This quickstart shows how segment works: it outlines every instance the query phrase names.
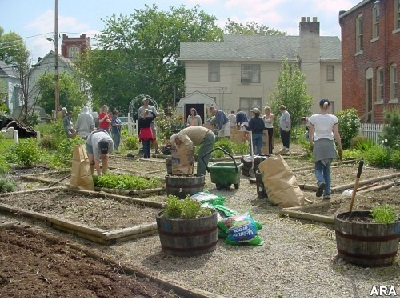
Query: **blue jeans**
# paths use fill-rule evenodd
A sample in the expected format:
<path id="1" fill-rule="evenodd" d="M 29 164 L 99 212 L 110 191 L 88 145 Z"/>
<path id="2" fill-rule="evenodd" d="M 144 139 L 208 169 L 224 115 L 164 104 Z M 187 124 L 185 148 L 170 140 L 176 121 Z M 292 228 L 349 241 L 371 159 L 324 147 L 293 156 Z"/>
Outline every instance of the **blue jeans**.
<path id="1" fill-rule="evenodd" d="M 146 158 L 150 158 L 150 143 L 151 143 L 150 139 L 148 140 L 142 140 L 143 152 L 143 157 Z"/>
<path id="2" fill-rule="evenodd" d="M 254 134 L 253 132 L 252 137 L 254 149 L 254 153 L 258 155 L 261 155 L 262 153 L 262 142 L 263 134 Z"/>
<path id="3" fill-rule="evenodd" d="M 113 130 L 112 135 L 112 136 L 114 143 L 114 150 L 116 150 L 117 152 L 120 142 L 120 132 L 114 132 Z"/>
<path id="4" fill-rule="evenodd" d="M 324 195 L 330 195 L 330 183 L 331 185 L 330 169 L 331 161 L 325 164 L 323 161 L 319 160 L 320 161 L 315 162 L 315 175 L 317 180 L 318 186 L 322 183 L 325 183 Z"/>

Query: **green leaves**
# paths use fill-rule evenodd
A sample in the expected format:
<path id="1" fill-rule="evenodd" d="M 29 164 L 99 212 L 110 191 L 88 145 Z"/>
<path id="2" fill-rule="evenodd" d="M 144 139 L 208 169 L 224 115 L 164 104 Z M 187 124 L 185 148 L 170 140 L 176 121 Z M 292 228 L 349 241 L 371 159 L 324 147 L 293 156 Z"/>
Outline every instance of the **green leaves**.
<path id="1" fill-rule="evenodd" d="M 118 175 L 114 174 L 109 173 L 99 176 L 93 176 L 95 186 L 100 187 L 115 189 L 136 190 L 141 190 L 154 188 L 159 187 L 163 184 L 160 180 L 153 178 L 149 178 L 149 179 L 131 175 L 125 174 L 120 174 Z"/>
<path id="2" fill-rule="evenodd" d="M 342 110 L 335 114 L 338 118 L 339 132 L 341 137 L 343 150 L 344 149 L 348 149 L 349 148 L 351 144 L 351 140 L 358 134 L 360 126 L 360 120 L 356 109 L 352 108 L 353 109 Z"/>
<path id="3" fill-rule="evenodd" d="M 194 199 L 192 199 L 189 195 L 183 200 L 179 200 L 177 196 L 172 195 L 168 195 L 166 202 L 167 204 L 163 212 L 163 214 L 169 218 L 176 219 L 191 219 L 208 216 L 212 214 L 211 209 L 202 207 L 200 203 Z"/>
<path id="4" fill-rule="evenodd" d="M 395 222 L 398 219 L 394 209 L 392 206 L 385 204 L 387 205 L 375 206 L 371 212 L 371 216 L 373 217 L 373 222 L 387 224 Z"/>

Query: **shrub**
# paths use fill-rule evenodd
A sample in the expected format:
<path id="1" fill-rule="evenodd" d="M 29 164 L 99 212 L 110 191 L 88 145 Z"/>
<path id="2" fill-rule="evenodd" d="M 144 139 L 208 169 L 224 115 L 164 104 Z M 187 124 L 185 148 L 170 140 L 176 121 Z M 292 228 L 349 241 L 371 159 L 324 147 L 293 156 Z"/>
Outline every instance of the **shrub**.
<path id="1" fill-rule="evenodd" d="M 390 151 L 389 149 L 382 146 L 376 145 L 374 145 L 368 150 L 364 153 L 364 157 L 365 161 L 369 163 L 371 165 L 381 167 L 390 167 L 391 165 L 391 156 Z"/>
<path id="2" fill-rule="evenodd" d="M 374 144 L 374 142 L 366 137 L 360 134 L 359 134 L 352 138 L 350 144 L 350 148 L 353 149 L 364 151 L 366 151 L 371 148 Z"/>
<path id="3" fill-rule="evenodd" d="M 393 148 L 393 147 L 397 147 L 397 149 L 400 145 L 400 109 L 394 109 L 392 110 L 385 110 L 384 113 L 384 121 L 385 125 L 384 125 L 382 133 L 380 135 L 380 140 L 382 141 L 383 145 Z"/>
<path id="4" fill-rule="evenodd" d="M 139 138 L 136 136 L 127 136 L 124 141 L 125 146 L 127 150 L 137 150 L 139 147 Z"/>
<path id="5" fill-rule="evenodd" d="M 30 138 L 28 139 L 20 139 L 19 142 L 10 147 L 6 154 L 6 160 L 11 163 L 15 163 L 22 166 L 31 167 L 40 160 L 41 152 L 37 143 L 37 138 Z"/>
<path id="6" fill-rule="evenodd" d="M 400 169 L 400 150 L 393 150 L 391 153 L 391 161 L 392 167 L 399 169 Z"/>
<path id="7" fill-rule="evenodd" d="M 93 176 L 95 186 L 115 189 L 138 190 L 150 189 L 162 186 L 162 184 L 160 180 L 154 178 L 146 179 L 148 178 L 139 177 L 127 174 L 116 174 L 108 173 L 100 176 Z"/>
<path id="8" fill-rule="evenodd" d="M 12 181 L 8 179 L 4 178 L 0 178 L 0 193 L 9 192 L 13 192 L 15 189 L 15 183 Z"/>
<path id="9" fill-rule="evenodd" d="M 353 108 L 351 109 L 343 110 L 338 112 L 337 115 L 339 122 L 339 132 L 341 137 L 343 149 L 347 149 L 350 148 L 351 141 L 358 133 L 361 125 L 360 122 L 357 112 L 358 111 Z"/>

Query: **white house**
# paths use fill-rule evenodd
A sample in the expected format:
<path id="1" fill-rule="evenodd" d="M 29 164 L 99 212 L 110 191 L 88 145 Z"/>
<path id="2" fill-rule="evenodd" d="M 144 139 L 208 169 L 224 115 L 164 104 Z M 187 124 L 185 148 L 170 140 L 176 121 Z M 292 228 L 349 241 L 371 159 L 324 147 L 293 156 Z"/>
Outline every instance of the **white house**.
<path id="1" fill-rule="evenodd" d="M 241 109 L 248 112 L 254 107 L 261 108 L 270 103 L 270 94 L 274 89 L 281 67 L 282 61 L 286 59 L 290 62 L 297 63 L 306 77 L 307 91 L 314 99 L 313 111 L 317 111 L 320 98 L 328 98 L 331 102 L 333 111 L 341 109 L 341 94 L 342 90 L 341 67 L 341 43 L 338 37 L 332 36 L 320 36 L 319 29 L 320 25 L 317 19 L 303 18 L 299 24 L 300 36 L 233 35 L 224 35 L 224 42 L 181 42 L 179 60 L 184 61 L 186 74 L 185 81 L 185 93 L 190 94 L 197 91 L 212 97 L 221 110 L 227 111 Z"/>
<path id="2" fill-rule="evenodd" d="M 12 66 L 7 64 L 1 60 L 0 63 L 0 100 L 4 100 L 6 105 L 10 111 L 11 115 L 15 109 L 22 104 L 20 99 L 22 98 L 20 81 Z"/>

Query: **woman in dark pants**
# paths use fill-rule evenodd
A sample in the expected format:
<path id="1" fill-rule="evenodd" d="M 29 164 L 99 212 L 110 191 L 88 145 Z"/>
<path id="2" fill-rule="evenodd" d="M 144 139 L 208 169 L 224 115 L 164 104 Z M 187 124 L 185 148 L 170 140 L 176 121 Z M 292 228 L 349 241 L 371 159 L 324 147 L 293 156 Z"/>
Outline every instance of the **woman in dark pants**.
<path id="1" fill-rule="evenodd" d="M 154 112 L 148 109 L 146 109 L 140 116 L 138 120 L 138 130 L 139 140 L 142 142 L 143 146 L 143 150 L 144 158 L 150 158 L 150 145 L 154 138 L 153 133 L 151 128 L 151 124 L 155 117 L 155 116 Z"/>

